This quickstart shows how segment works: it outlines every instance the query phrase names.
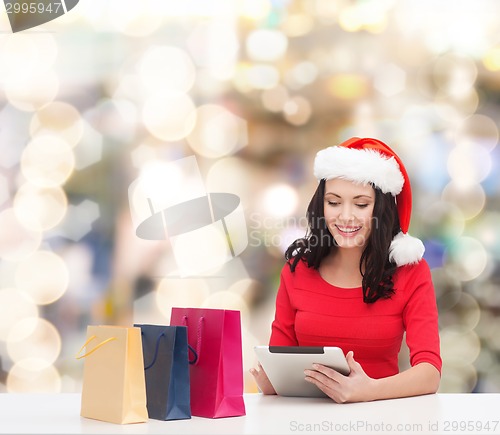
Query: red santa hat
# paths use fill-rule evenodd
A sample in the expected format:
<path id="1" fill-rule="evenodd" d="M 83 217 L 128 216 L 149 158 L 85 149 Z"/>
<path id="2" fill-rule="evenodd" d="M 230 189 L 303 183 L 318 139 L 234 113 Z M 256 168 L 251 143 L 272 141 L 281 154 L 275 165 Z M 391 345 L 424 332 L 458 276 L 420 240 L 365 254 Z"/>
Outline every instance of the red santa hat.
<path id="1" fill-rule="evenodd" d="M 402 162 L 393 150 L 381 141 L 370 138 L 360 138 L 354 137 L 339 145 L 330 147 L 322 150 L 317 153 L 314 164 L 314 175 L 318 180 L 340 178 L 364 184 L 371 183 L 385 193 L 390 193 L 395 197 L 399 218 L 401 231 L 392 240 L 389 250 L 389 259 L 399 266 L 420 262 L 425 249 L 423 243 L 418 239 L 409 235 L 408 231 L 410 223 L 412 204 L 412 195 L 410 181 L 406 170 Z"/>

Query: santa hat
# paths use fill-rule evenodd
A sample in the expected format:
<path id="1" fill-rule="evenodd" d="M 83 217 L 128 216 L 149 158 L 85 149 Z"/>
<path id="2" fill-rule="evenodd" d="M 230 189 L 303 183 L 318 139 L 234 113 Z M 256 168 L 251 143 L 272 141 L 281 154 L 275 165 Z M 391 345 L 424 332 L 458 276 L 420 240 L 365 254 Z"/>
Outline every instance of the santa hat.
<path id="1" fill-rule="evenodd" d="M 370 138 L 359 138 L 355 137 L 337 146 L 333 146 L 322 150 L 317 153 L 314 164 L 314 175 L 318 180 L 340 178 L 364 184 L 371 183 L 385 193 L 390 193 L 395 197 L 399 218 L 401 231 L 393 238 L 389 250 L 389 259 L 399 266 L 420 262 L 425 249 L 423 243 L 418 239 L 408 234 L 410 222 L 412 203 L 412 195 L 410 181 L 406 170 L 402 162 L 393 150 L 381 141 Z"/>

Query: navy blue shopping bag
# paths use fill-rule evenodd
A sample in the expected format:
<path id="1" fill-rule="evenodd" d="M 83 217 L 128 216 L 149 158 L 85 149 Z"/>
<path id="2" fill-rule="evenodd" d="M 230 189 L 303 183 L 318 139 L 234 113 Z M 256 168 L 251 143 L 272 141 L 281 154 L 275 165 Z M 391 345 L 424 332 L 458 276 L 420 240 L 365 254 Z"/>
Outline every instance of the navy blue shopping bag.
<path id="1" fill-rule="evenodd" d="M 150 418 L 160 420 L 174 420 L 191 418 L 190 399 L 190 387 L 187 333 L 187 328 L 182 326 L 142 325 L 133 325 L 141 328 L 147 399 L 147 409 Z"/>

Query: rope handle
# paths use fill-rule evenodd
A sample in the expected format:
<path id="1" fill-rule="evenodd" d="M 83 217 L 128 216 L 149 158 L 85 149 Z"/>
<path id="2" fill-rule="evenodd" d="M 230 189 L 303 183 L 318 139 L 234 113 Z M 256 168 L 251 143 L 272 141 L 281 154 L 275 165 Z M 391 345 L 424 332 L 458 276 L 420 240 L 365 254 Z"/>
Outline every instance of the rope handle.
<path id="1" fill-rule="evenodd" d="M 147 370 L 153 366 L 157 360 L 160 342 L 161 338 L 165 336 L 165 332 L 162 332 L 158 337 L 156 341 L 154 357 L 151 363 L 144 367 L 144 370 Z M 196 363 L 198 359 L 198 355 L 196 351 L 193 347 L 188 344 L 188 350 L 191 350 L 193 354 L 193 360 L 188 360 L 189 364 L 196 364 Z M 143 331 L 141 331 L 141 335 L 145 335 Z"/>
<path id="2" fill-rule="evenodd" d="M 198 355 L 196 351 L 192 346 L 188 344 L 188 352 L 189 354 L 189 349 L 193 354 L 193 360 L 189 360 L 188 358 L 188 363 L 192 365 L 196 365 L 196 364 L 198 360 Z"/>
<path id="3" fill-rule="evenodd" d="M 89 337 L 85 343 L 82 346 L 75 356 L 76 359 L 81 359 L 86 357 L 90 355 L 104 345 L 111 341 L 116 340 L 116 337 L 111 337 L 103 341 L 97 345 L 91 350 L 82 355 L 80 355 L 80 354 L 85 347 L 93 340 L 98 337 L 94 335 L 90 337 Z"/>
<path id="4" fill-rule="evenodd" d="M 144 370 L 148 370 L 150 368 L 155 364 L 158 354 L 159 347 L 161 338 L 165 336 L 165 334 L 163 331 L 158 337 L 156 341 L 155 351 L 154 356 L 152 362 L 148 365 L 144 367 Z M 141 335 L 144 335 L 144 332 L 141 331 Z"/>
<path id="5" fill-rule="evenodd" d="M 201 344 L 203 332 L 205 317 L 201 316 L 198 321 L 197 336 L 196 348 L 194 350 L 192 346 L 189 346 L 190 350 L 193 352 L 196 357 L 193 361 L 192 363 L 190 360 L 190 364 L 196 365 L 199 363 L 201 356 Z M 187 315 L 182 316 L 182 324 L 187 327 L 188 319 Z"/>

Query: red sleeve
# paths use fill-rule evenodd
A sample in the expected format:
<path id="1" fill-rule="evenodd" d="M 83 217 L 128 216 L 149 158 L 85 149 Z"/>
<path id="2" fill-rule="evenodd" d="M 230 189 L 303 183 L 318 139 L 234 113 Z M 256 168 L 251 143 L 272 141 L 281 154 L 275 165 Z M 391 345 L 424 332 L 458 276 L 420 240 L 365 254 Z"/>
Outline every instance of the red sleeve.
<path id="1" fill-rule="evenodd" d="M 420 363 L 425 362 L 432 364 L 441 374 L 442 362 L 440 355 L 440 345 L 438 323 L 438 313 L 434 288 L 429 267 L 423 259 L 418 265 L 412 267 L 407 277 L 405 284 L 412 287 L 405 307 L 403 311 L 403 320 L 406 332 L 406 340 L 410 353 L 410 365 L 414 366 Z"/>
<path id="2" fill-rule="evenodd" d="M 288 264 L 285 264 L 280 277 L 280 285 L 277 293 L 276 302 L 275 318 L 272 324 L 272 330 L 269 345 L 284 346 L 298 346 L 298 342 L 296 336 L 294 327 L 295 321 L 296 310 L 291 304 L 289 292 L 293 284 L 292 273 L 289 268 Z"/>

